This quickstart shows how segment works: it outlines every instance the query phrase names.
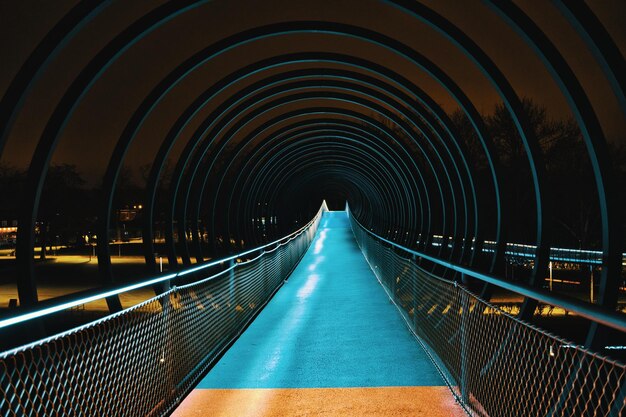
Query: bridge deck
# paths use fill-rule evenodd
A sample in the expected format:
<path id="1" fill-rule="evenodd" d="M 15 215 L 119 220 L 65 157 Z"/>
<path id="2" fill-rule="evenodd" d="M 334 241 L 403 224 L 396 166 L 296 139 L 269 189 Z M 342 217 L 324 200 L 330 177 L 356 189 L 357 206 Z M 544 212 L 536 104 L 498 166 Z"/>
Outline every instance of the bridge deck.
<path id="1" fill-rule="evenodd" d="M 287 282 L 239 339 L 179 407 L 173 416 L 309 416 L 313 415 L 354 416 L 376 415 L 447 416 L 464 415 L 436 370 L 404 324 L 401 317 L 374 276 L 354 240 L 345 211 L 325 213 L 316 237 L 302 261 Z"/>

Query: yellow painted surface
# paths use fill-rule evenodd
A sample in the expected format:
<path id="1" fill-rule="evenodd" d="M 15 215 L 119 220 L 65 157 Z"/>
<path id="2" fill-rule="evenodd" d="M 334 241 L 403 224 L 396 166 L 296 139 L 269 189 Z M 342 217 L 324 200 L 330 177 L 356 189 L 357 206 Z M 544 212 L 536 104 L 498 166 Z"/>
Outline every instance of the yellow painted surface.
<path id="1" fill-rule="evenodd" d="M 225 417 L 281 417 L 296 416 L 300 417 L 311 416 L 364 417 L 369 416 L 456 417 L 467 416 L 455 401 L 449 389 L 444 386 L 423 386 L 417 387 L 336 388 L 278 389 L 199 389 L 192 391 L 172 416 L 177 417 L 198 417 L 202 416 Z"/>

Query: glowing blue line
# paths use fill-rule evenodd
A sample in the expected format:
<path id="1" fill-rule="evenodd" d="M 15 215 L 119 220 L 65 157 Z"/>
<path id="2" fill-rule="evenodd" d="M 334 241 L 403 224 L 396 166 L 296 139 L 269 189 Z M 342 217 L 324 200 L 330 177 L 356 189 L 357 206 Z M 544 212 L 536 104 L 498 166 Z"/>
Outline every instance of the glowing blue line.
<path id="1" fill-rule="evenodd" d="M 10 318 L 0 321 L 0 329 L 11 325 L 47 315 L 101 299 L 105 298 L 125 292 L 134 290 L 146 286 L 151 285 L 170 279 L 175 278 L 178 274 L 170 274 L 165 276 L 159 277 L 145 282 L 133 284 L 125 287 L 113 290 L 72 301 L 61 304 Z"/>
<path id="2" fill-rule="evenodd" d="M 605 310 L 594 304 L 585 303 L 574 299 L 570 299 L 565 297 L 520 283 L 515 283 L 453 263 L 449 261 L 445 261 L 423 253 L 412 250 L 380 236 L 364 227 L 354 217 L 349 215 L 353 222 L 363 231 L 376 240 L 384 242 L 405 252 L 414 256 L 422 258 L 434 263 L 499 287 L 536 300 L 548 304 L 564 308 L 590 320 L 618 330 L 622 332 L 626 332 L 626 320 L 620 315 L 611 311 Z M 430 274 L 431 277 L 452 284 L 457 285 L 452 281 Z"/>
<path id="3" fill-rule="evenodd" d="M 325 201 L 323 201 L 322 205 L 313 219 L 301 228 L 292 233 L 277 240 L 259 247 L 234 255 L 175 273 L 170 274 L 120 288 L 53 306 L 5 319 L 0 321 L 0 329 L 19 323 L 38 318 L 74 307 L 80 305 L 85 304 L 105 298 L 148 286 L 161 282 L 169 280 L 236 259 L 258 251 L 263 251 L 257 258 L 241 263 L 243 264 L 251 262 L 258 259 L 267 253 L 271 252 L 281 246 L 290 242 L 310 228 L 319 218 L 324 211 L 329 211 Z M 237 264 L 212 276 L 205 278 L 202 282 L 213 279 L 234 268 Z M 262 250 L 268 247 L 278 244 L 276 248 L 266 252 Z M 186 284 L 188 285 L 196 285 L 197 283 Z M 154 297 L 145 302 L 151 301 Z M 183 288 L 187 286 L 182 286 L 178 288 Z"/>

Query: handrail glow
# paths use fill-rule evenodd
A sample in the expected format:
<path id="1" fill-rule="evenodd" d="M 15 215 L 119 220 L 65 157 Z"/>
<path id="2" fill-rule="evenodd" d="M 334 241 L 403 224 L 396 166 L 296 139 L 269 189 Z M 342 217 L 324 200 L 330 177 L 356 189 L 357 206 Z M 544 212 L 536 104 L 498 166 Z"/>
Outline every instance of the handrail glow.
<path id="1" fill-rule="evenodd" d="M 608 327 L 613 328 L 622 332 L 626 332 L 626 318 L 617 313 L 605 310 L 595 305 L 582 302 L 526 285 L 519 283 L 510 282 L 498 277 L 428 255 L 405 247 L 382 237 L 364 227 L 357 219 L 352 216 L 347 203 L 346 210 L 348 214 L 360 228 L 376 239 L 386 243 L 399 249 L 408 254 L 418 257 L 468 276 L 479 280 L 536 300 L 543 303 L 561 307 L 585 318 Z"/>
<path id="2" fill-rule="evenodd" d="M 178 272 L 146 280 L 142 282 L 133 284 L 75 300 L 8 318 L 0 320 L 0 329 L 65 310 L 80 305 L 96 301 L 130 291 L 149 286 L 165 281 L 173 279 L 243 257 L 254 252 L 262 251 L 265 253 L 264 249 L 274 245 L 281 245 L 291 240 L 309 228 L 324 211 L 328 211 L 327 203 L 324 200 L 318 211 L 312 220 L 302 227 L 288 235 L 269 243 L 228 257 L 209 262 Z"/>

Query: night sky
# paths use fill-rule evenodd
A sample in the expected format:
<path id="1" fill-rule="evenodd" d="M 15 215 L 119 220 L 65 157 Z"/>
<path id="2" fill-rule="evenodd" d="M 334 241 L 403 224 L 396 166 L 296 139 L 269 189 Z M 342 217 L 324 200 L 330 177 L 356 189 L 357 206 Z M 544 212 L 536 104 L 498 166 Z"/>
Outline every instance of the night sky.
<path id="1" fill-rule="evenodd" d="M 498 99 L 497 93 L 471 62 L 438 33 L 386 4 L 378 1 L 273 1 L 215 1 L 179 16 L 143 39 L 124 54 L 93 86 L 83 99 L 68 124 L 59 143 L 51 163 L 74 163 L 91 184 L 99 182 L 114 143 L 133 110 L 153 86 L 181 61 L 203 47 L 240 30 L 269 23 L 292 20 L 323 20 L 365 26 L 402 41 L 425 55 L 446 70 L 484 113 L 489 113 Z M 206 64 L 173 90 L 145 124 L 127 156 L 127 163 L 137 166 L 149 163 L 165 133 L 185 106 L 202 90 L 242 65 L 277 54 L 296 51 L 350 52 L 371 60 L 384 63 L 421 86 L 450 112 L 457 107 L 449 95 L 425 74 L 399 57 L 361 41 L 324 34 L 282 36 L 238 47 Z M 140 16 L 163 2 L 147 0 L 143 1 L 117 1 L 108 7 L 71 41 L 38 81 L 15 124 L 1 158 L 0 163 L 18 167 L 26 167 L 47 119 L 63 92 L 79 71 L 107 41 Z M 564 99 L 540 62 L 516 34 L 479 1 L 438 0 L 425 2 L 467 32 L 503 70 L 520 96 L 527 96 L 546 107 L 553 117 L 563 118 L 569 115 Z M 547 33 L 574 69 L 592 101 L 610 141 L 624 140 L 625 120 L 605 78 L 581 39 L 548 2 L 524 1 L 518 3 Z M 77 2 L 62 0 L 0 1 L 0 92 L 4 90 L 32 49 L 59 18 Z M 592 1 L 591 6 L 624 54 L 626 36 L 626 3 L 619 0 Z M 196 126 L 192 123 L 182 137 L 187 137 Z M 184 141 L 180 141 L 173 154 L 175 159 Z M 212 107 L 208 106 L 201 114 L 207 115 Z"/>

